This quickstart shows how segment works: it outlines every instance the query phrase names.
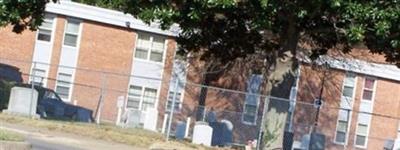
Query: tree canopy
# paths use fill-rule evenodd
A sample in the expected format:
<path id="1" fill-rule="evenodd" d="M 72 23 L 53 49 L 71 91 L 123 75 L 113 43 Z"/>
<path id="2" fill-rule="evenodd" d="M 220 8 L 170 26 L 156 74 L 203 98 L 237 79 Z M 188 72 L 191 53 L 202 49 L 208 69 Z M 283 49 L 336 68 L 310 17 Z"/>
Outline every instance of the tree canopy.
<path id="1" fill-rule="evenodd" d="M 51 1 L 54 2 L 58 1 L 56 0 L 0 0 L 0 26 L 3 26 L 11 24 L 13 27 L 13 31 L 17 33 L 19 33 L 26 29 L 35 30 L 38 28 L 43 21 L 44 13 L 45 9 L 45 5 Z"/>
<path id="2" fill-rule="evenodd" d="M 388 61 L 400 65 L 400 0 L 379 0 L 369 1 L 357 0 L 353 1 L 341 0 L 326 1 L 316 0 L 298 0 L 292 1 L 280 0 L 158 0 L 126 0 L 122 8 L 125 12 L 130 13 L 147 22 L 159 21 L 162 27 L 167 28 L 174 24 L 178 24 L 182 30 L 178 42 L 185 51 L 194 51 L 207 48 L 205 55 L 207 59 L 211 55 L 224 60 L 231 60 L 238 57 L 245 57 L 250 53 L 261 51 L 272 54 L 285 52 L 289 50 L 295 53 L 296 45 L 305 41 L 310 42 L 313 46 L 314 54 L 323 54 L 329 49 L 340 46 L 341 51 L 348 52 L 354 44 L 361 43 L 367 46 L 372 53 L 384 54 Z"/>

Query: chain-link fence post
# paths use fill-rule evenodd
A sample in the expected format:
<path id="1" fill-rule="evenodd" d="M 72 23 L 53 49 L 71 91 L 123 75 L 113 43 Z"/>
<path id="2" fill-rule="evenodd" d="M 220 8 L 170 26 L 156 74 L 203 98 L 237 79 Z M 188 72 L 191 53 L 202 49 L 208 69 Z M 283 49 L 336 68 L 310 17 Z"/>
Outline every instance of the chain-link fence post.
<path id="1" fill-rule="evenodd" d="M 101 87 L 100 91 L 101 90 L 98 104 L 97 108 L 96 117 L 96 123 L 99 124 L 100 124 L 101 116 L 102 108 L 104 104 L 104 99 L 106 91 L 106 74 L 103 72 L 101 72 L 101 79 L 102 83 Z"/>
<path id="2" fill-rule="evenodd" d="M 29 111 L 29 116 L 32 117 L 32 104 L 34 97 L 34 92 L 35 90 L 34 85 L 35 81 L 34 81 L 36 77 L 35 77 L 36 75 L 34 69 L 35 71 L 36 66 L 36 62 L 33 62 L 33 66 L 31 72 L 32 72 L 31 79 L 31 97 Z"/>
<path id="3" fill-rule="evenodd" d="M 265 124 L 265 116 L 266 112 L 268 109 L 269 104 L 270 100 L 270 96 L 267 96 L 264 101 L 264 106 L 261 119 L 261 123 L 260 124 L 258 136 L 256 148 L 257 150 L 261 150 L 263 136 Z"/>
<path id="4" fill-rule="evenodd" d="M 177 76 L 176 74 L 175 78 L 175 82 L 173 95 L 171 107 L 170 112 L 168 126 L 167 135 L 166 139 L 168 142 L 170 135 L 171 127 L 173 119 L 173 117 L 175 106 L 176 97 L 178 89 L 179 81 L 178 77 Z"/>

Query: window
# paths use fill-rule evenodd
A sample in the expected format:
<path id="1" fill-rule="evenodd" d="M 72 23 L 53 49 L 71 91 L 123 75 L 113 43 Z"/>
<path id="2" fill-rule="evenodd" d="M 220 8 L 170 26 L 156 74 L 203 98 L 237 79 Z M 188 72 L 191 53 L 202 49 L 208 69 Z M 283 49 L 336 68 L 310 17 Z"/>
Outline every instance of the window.
<path id="1" fill-rule="evenodd" d="M 179 111 L 181 107 L 180 108 L 181 102 L 181 95 L 183 95 L 179 92 L 176 92 L 175 102 L 174 107 L 175 108 L 174 111 Z M 172 105 L 174 93 L 174 91 L 170 91 L 168 96 L 168 100 L 166 106 L 166 111 L 169 112 L 170 112 Z"/>
<path id="2" fill-rule="evenodd" d="M 79 33 L 79 30 L 80 22 L 71 20 L 68 20 L 67 23 L 64 38 L 64 45 L 75 47 L 77 46 L 78 37 Z"/>
<path id="3" fill-rule="evenodd" d="M 355 140 L 355 144 L 356 146 L 365 147 L 367 143 L 369 131 L 368 131 L 372 116 L 371 116 L 373 105 L 372 107 L 373 101 L 374 89 L 376 82 L 373 78 L 366 77 L 364 81 L 364 84 L 362 92 L 362 99 L 360 103 L 360 111 L 361 111 L 358 115 L 358 121 L 356 131 Z"/>
<path id="4" fill-rule="evenodd" d="M 142 110 L 147 110 L 147 108 L 154 108 L 157 95 L 157 91 L 156 89 L 146 88 L 144 90 L 143 99 Z"/>
<path id="5" fill-rule="evenodd" d="M 165 39 L 162 38 L 157 36 L 152 36 L 145 34 L 140 34 L 138 38 L 135 55 L 135 59 L 136 58 L 153 61 L 156 62 L 162 62 L 163 58 L 164 48 Z"/>
<path id="6" fill-rule="evenodd" d="M 351 113 L 352 106 L 353 104 L 353 100 L 356 82 L 356 75 L 352 73 L 346 73 L 345 80 L 344 78 L 340 107 L 341 108 L 338 112 L 338 119 L 336 127 L 336 131 L 335 142 L 341 144 L 345 144 L 347 140 L 348 135 L 348 131 Z"/>
<path id="7" fill-rule="evenodd" d="M 56 93 L 65 101 L 67 101 L 69 99 L 69 95 L 71 86 L 72 76 L 71 74 L 61 73 L 59 73 L 58 76 L 57 80 Z"/>
<path id="8" fill-rule="evenodd" d="M 34 68 L 33 70 L 32 68 L 31 79 L 31 84 L 42 86 L 43 86 L 43 81 L 46 76 L 46 71 L 42 69 L 40 69 Z"/>
<path id="9" fill-rule="evenodd" d="M 244 108 L 242 116 L 242 120 L 244 123 L 251 124 L 255 125 L 256 123 L 258 110 L 258 106 L 260 97 L 256 94 L 259 94 L 260 90 L 259 89 L 262 82 L 262 75 L 254 74 L 250 77 L 250 78 L 247 83 L 247 92 L 245 101 L 244 106 Z"/>
<path id="10" fill-rule="evenodd" d="M 54 18 L 46 16 L 43 21 L 40 27 L 39 28 L 37 38 L 37 40 L 49 42 L 51 41 L 52 31 L 53 26 L 53 22 Z"/>
<path id="11" fill-rule="evenodd" d="M 127 106 L 128 108 L 139 109 L 140 102 L 141 98 L 142 88 L 138 86 L 130 86 L 128 94 L 128 99 Z"/>
<path id="12" fill-rule="evenodd" d="M 254 124 L 256 121 L 257 106 L 255 105 L 249 104 L 245 104 L 245 106 L 243 114 L 243 121 L 249 123 Z"/>
<path id="13" fill-rule="evenodd" d="M 157 89 L 147 88 L 139 86 L 131 85 L 128 92 L 128 97 L 127 108 L 129 108 L 141 110 L 146 111 L 148 107 L 149 108 L 154 108 L 157 97 Z"/>

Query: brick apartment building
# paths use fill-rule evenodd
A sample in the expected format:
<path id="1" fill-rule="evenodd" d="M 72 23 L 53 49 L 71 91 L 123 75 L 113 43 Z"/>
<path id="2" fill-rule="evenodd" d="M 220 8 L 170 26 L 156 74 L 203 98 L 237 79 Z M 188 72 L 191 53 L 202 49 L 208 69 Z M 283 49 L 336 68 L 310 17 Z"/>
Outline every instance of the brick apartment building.
<path id="1" fill-rule="evenodd" d="M 312 66 L 306 63 L 301 65 L 300 78 L 297 87 L 297 102 L 313 103 L 313 101 L 319 97 L 322 84 L 322 80 L 325 80 L 322 96 L 324 103 L 321 108 L 319 116 L 317 131 L 326 135 L 326 149 L 382 149 L 386 146 L 390 146 L 390 140 L 396 141 L 400 134 L 400 99 L 399 95 L 400 85 L 400 69 L 393 65 L 388 64 L 384 62 L 384 57 L 380 55 L 371 55 L 365 50 L 355 49 L 353 53 L 347 56 L 333 58 L 327 56 L 325 60 L 329 63 L 330 68 L 327 72 L 316 69 L 312 69 Z M 295 136 L 295 140 L 301 141 L 302 136 L 312 130 L 312 126 L 305 126 L 303 124 L 312 125 L 315 118 L 315 109 L 310 109 L 311 107 L 298 104 L 294 112 L 293 123 L 293 130 Z"/>
<path id="2" fill-rule="evenodd" d="M 88 108 L 95 112 L 100 100 L 103 99 L 101 118 L 104 121 L 115 121 L 117 117 L 117 98 L 124 95 L 126 102 L 125 107 L 144 111 L 148 108 L 159 108 L 163 111 L 165 105 L 158 105 L 166 102 L 159 99 L 168 92 L 169 81 L 170 79 L 176 46 L 174 38 L 177 34 L 175 30 L 163 31 L 155 24 L 149 26 L 129 15 L 120 12 L 67 1 L 60 1 L 60 3 L 47 5 L 44 21 L 37 31 L 31 31 L 27 30 L 20 34 L 13 33 L 10 26 L 0 29 L 0 57 L 2 61 L 19 68 L 23 74 L 33 75 L 37 77 L 23 76 L 25 82 L 33 82 L 56 91 L 64 101 Z M 146 80 L 141 77 L 151 78 Z"/>
<path id="3" fill-rule="evenodd" d="M 25 82 L 34 82 L 55 90 L 65 101 L 91 109 L 95 111 L 99 103 L 99 99 L 104 99 L 102 114 L 102 120 L 115 121 L 117 117 L 117 99 L 121 96 L 125 97 L 125 108 L 137 109 L 146 113 L 153 108 L 158 111 L 153 130 L 163 130 L 166 124 L 166 109 L 171 108 L 173 91 L 176 91 L 176 117 L 174 121 L 186 121 L 188 117 L 192 117 L 192 126 L 198 109 L 198 101 L 201 88 L 201 62 L 195 58 L 184 62 L 174 61 L 176 45 L 174 39 L 178 30 L 162 31 L 155 25 L 148 26 L 131 16 L 115 11 L 62 0 L 59 4 L 49 4 L 46 10 L 45 21 L 37 31 L 25 31 L 21 34 L 12 33 L 10 27 L 0 28 L 0 60 L 19 60 L 17 61 L 7 61 L 25 74 L 33 74 L 42 78 L 24 77 Z M 271 95 L 291 101 L 271 101 L 267 111 L 274 107 L 280 107 L 284 122 L 280 130 L 294 133 L 294 145 L 299 145 L 305 135 L 311 132 L 314 122 L 316 109 L 311 105 L 320 93 L 321 81 L 325 79 L 323 97 L 324 102 L 319 117 L 318 131 L 326 135 L 326 149 L 351 149 L 355 147 L 363 149 L 383 149 L 386 140 L 396 140 L 399 132 L 399 120 L 367 114 L 371 113 L 400 118 L 400 75 L 400 70 L 393 65 L 385 64 L 381 56 L 366 57 L 361 55 L 353 58 L 340 59 L 344 56 L 334 56 L 335 59 L 328 59 L 330 64 L 329 77 L 324 78 L 323 71 L 314 69 L 307 60 L 301 63 L 298 74 L 287 79 L 279 88 L 272 91 Z M 244 141 L 257 139 L 266 97 L 251 94 L 262 94 L 265 78 L 256 74 L 247 74 L 238 68 L 239 74 L 225 74 L 210 85 L 218 88 L 208 88 L 205 108 L 217 111 L 219 120 L 226 119 L 234 124 L 234 141 Z M 181 82 L 176 88 L 173 83 L 172 71 L 176 73 Z M 378 137 L 383 138 L 378 140 L 370 137 Z M 360 111 L 368 113 L 356 113 Z M 105 91 L 100 90 L 105 87 Z"/>

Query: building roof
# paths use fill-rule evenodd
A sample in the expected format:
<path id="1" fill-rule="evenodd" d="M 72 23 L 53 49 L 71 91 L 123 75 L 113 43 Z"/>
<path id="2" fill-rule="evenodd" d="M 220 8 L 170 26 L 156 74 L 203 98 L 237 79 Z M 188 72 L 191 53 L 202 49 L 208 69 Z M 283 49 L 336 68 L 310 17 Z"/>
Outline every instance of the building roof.
<path id="1" fill-rule="evenodd" d="M 136 18 L 131 15 L 118 11 L 97 7 L 79 3 L 69 1 L 65 0 L 62 0 L 57 3 L 51 3 L 47 4 L 46 8 L 46 12 L 68 16 L 97 22 L 108 24 L 121 27 L 128 27 L 128 23 L 130 28 L 136 30 L 175 37 L 179 34 L 179 28 L 177 25 L 173 25 L 169 30 L 161 30 L 159 24 L 155 23 L 151 23 L 151 25 L 147 25 L 142 21 Z"/>
<path id="2" fill-rule="evenodd" d="M 327 62 L 331 68 L 347 71 L 350 71 L 356 73 L 363 74 L 376 77 L 392 80 L 396 81 L 400 81 L 400 68 L 394 65 L 388 64 L 381 64 L 368 62 L 366 61 L 347 58 L 335 58 L 327 56 L 321 56 L 317 61 L 318 64 L 321 64 Z M 306 63 L 310 63 L 312 61 L 311 60 L 307 58 L 303 58 L 302 61 Z"/>

